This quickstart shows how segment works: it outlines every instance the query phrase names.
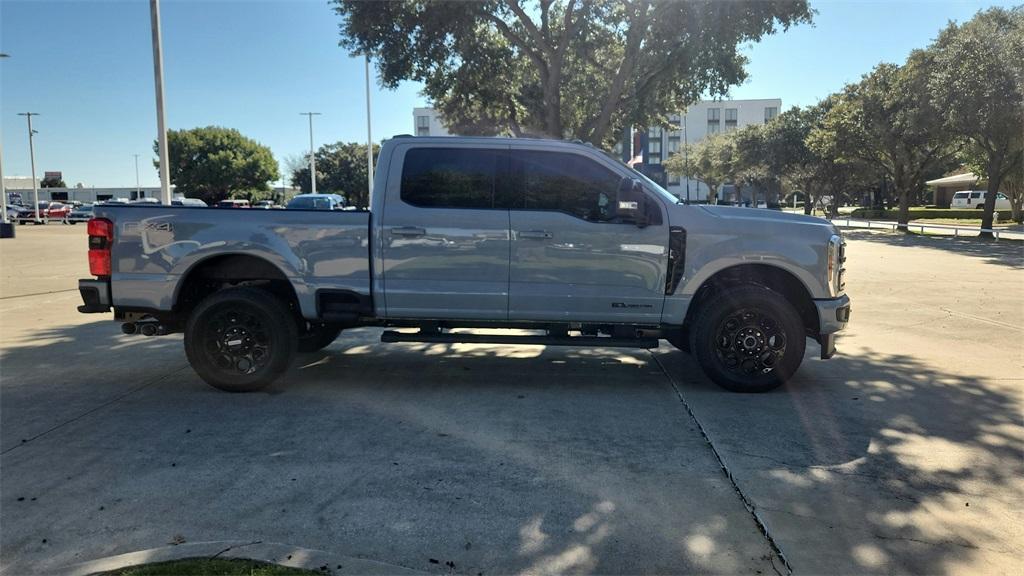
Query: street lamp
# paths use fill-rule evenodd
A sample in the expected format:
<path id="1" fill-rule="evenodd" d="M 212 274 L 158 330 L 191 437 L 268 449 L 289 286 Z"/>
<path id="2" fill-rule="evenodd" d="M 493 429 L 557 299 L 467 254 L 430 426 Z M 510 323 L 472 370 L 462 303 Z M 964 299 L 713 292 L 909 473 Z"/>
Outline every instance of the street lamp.
<path id="1" fill-rule="evenodd" d="M 365 54 L 365 82 L 366 96 L 367 118 L 367 154 L 368 176 L 368 189 L 367 204 L 370 205 L 371 198 L 373 187 L 373 167 L 372 144 L 371 117 L 370 80 L 370 74 L 369 55 Z"/>
<path id="2" fill-rule="evenodd" d="M 160 20 L 159 0 L 150 0 L 152 44 L 153 52 L 158 131 L 159 172 L 161 191 L 161 202 L 165 205 L 171 205 L 169 182 L 169 161 L 164 106 L 162 47 Z"/>
<path id="3" fill-rule="evenodd" d="M 304 112 L 299 115 L 307 115 L 309 119 L 309 127 L 310 149 L 309 156 L 311 180 L 311 193 L 316 195 L 316 181 L 315 160 L 313 134 L 313 116 L 320 115 L 322 114 L 318 112 Z"/>
<path id="4" fill-rule="evenodd" d="M 688 160 L 688 140 L 687 133 L 686 110 L 684 110 L 682 116 L 682 126 L 684 150 L 684 162 L 686 174 L 686 204 L 690 204 L 690 174 Z"/>
<path id="5" fill-rule="evenodd" d="M 136 197 L 138 198 L 141 193 L 139 173 L 139 168 L 138 164 L 139 154 L 135 153 L 137 154 L 133 154 L 135 163 L 136 188 Z"/>
<path id="6" fill-rule="evenodd" d="M 13 229 L 9 221 L 7 211 L 7 194 L 5 185 L 3 180 L 2 157 L 2 144 L 0 144 L 0 208 L 2 208 L 2 217 L 0 217 L 0 223 L 2 221 L 3 229 L 0 233 L 0 238 L 13 236 Z M 7 58 L 10 56 L 5 53 L 0 53 L 0 58 Z"/>
<path id="7" fill-rule="evenodd" d="M 32 116 L 37 116 L 39 113 L 30 112 L 18 113 L 18 115 L 26 116 L 27 120 L 30 150 L 31 174 L 33 189 L 33 199 L 35 210 L 35 224 L 41 223 L 38 194 L 38 184 L 36 180 L 36 174 L 34 156 L 34 134 L 37 133 L 32 127 Z"/>

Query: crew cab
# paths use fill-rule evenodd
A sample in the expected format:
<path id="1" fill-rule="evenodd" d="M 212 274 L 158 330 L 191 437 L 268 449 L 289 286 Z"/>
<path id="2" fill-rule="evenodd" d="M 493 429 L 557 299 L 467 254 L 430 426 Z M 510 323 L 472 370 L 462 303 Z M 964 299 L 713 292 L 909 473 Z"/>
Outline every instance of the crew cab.
<path id="1" fill-rule="evenodd" d="M 825 220 L 770 210 L 683 204 L 651 180 L 587 144 L 525 138 L 401 137 L 386 140 L 380 151 L 369 210 L 317 210 L 251 211 L 242 219 L 220 211 L 161 206 L 97 206 L 88 227 L 91 278 L 79 281 L 83 313 L 114 313 L 124 332 L 160 335 L 183 331 L 185 352 L 193 368 L 207 383 L 227 391 L 252 391 L 270 384 L 287 370 L 297 352 L 311 352 L 329 345 L 344 328 L 384 326 L 383 342 L 483 342 L 601 347 L 657 347 L 661 338 L 692 354 L 710 378 L 730 391 L 768 391 L 790 378 L 802 363 L 807 339 L 818 341 L 823 359 L 834 355 L 836 333 L 847 325 L 851 303 L 844 290 L 844 243 L 837 229 Z M 467 331 L 458 328 L 519 329 L 516 333 Z"/>

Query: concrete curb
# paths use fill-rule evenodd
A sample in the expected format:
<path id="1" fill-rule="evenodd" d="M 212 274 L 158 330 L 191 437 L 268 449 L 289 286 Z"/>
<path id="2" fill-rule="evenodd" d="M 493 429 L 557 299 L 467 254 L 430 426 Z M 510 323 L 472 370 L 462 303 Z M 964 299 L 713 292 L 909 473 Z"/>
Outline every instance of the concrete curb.
<path id="1" fill-rule="evenodd" d="M 319 571 L 324 574 L 339 575 L 419 575 L 428 573 L 396 565 L 279 543 L 255 541 L 209 541 L 166 546 L 122 554 L 67 566 L 58 572 L 71 576 L 84 576 L 144 564 L 191 558 L 244 558 L 292 567 Z"/>

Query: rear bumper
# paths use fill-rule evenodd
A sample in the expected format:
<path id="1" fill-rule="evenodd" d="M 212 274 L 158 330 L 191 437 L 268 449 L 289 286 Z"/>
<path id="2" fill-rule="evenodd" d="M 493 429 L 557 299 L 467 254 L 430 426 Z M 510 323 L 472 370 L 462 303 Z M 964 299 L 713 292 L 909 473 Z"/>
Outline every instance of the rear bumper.
<path id="1" fill-rule="evenodd" d="M 104 313 L 109 312 L 111 307 L 110 284 L 108 280 L 82 279 L 79 282 L 79 291 L 84 304 L 77 308 L 80 313 Z"/>
<path id="2" fill-rule="evenodd" d="M 840 298 L 815 300 L 819 321 L 819 342 L 821 346 L 821 359 L 831 358 L 835 353 L 835 333 L 845 329 L 849 320 L 851 307 L 849 296 L 844 294 Z"/>

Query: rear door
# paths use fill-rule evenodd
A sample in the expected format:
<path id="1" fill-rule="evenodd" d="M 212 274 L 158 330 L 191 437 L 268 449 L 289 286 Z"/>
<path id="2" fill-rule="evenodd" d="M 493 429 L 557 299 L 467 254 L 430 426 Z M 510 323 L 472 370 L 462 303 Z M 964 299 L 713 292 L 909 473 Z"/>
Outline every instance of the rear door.
<path id="1" fill-rule="evenodd" d="M 566 151 L 541 151 L 512 148 L 510 165 L 516 188 L 516 206 L 510 211 L 511 247 L 509 298 L 509 319 L 543 321 L 601 321 L 631 323 L 660 323 L 664 297 L 669 231 L 667 217 L 657 199 L 648 198 L 650 224 L 642 228 L 631 222 L 620 222 L 615 212 L 616 193 L 623 177 L 590 156 Z"/>
<path id="2" fill-rule="evenodd" d="M 387 316 L 391 318 L 421 318 L 503 320 L 507 319 L 509 255 L 509 213 L 507 205 L 508 146 L 448 145 L 404 145 L 395 149 L 382 217 L 382 274 Z"/>

